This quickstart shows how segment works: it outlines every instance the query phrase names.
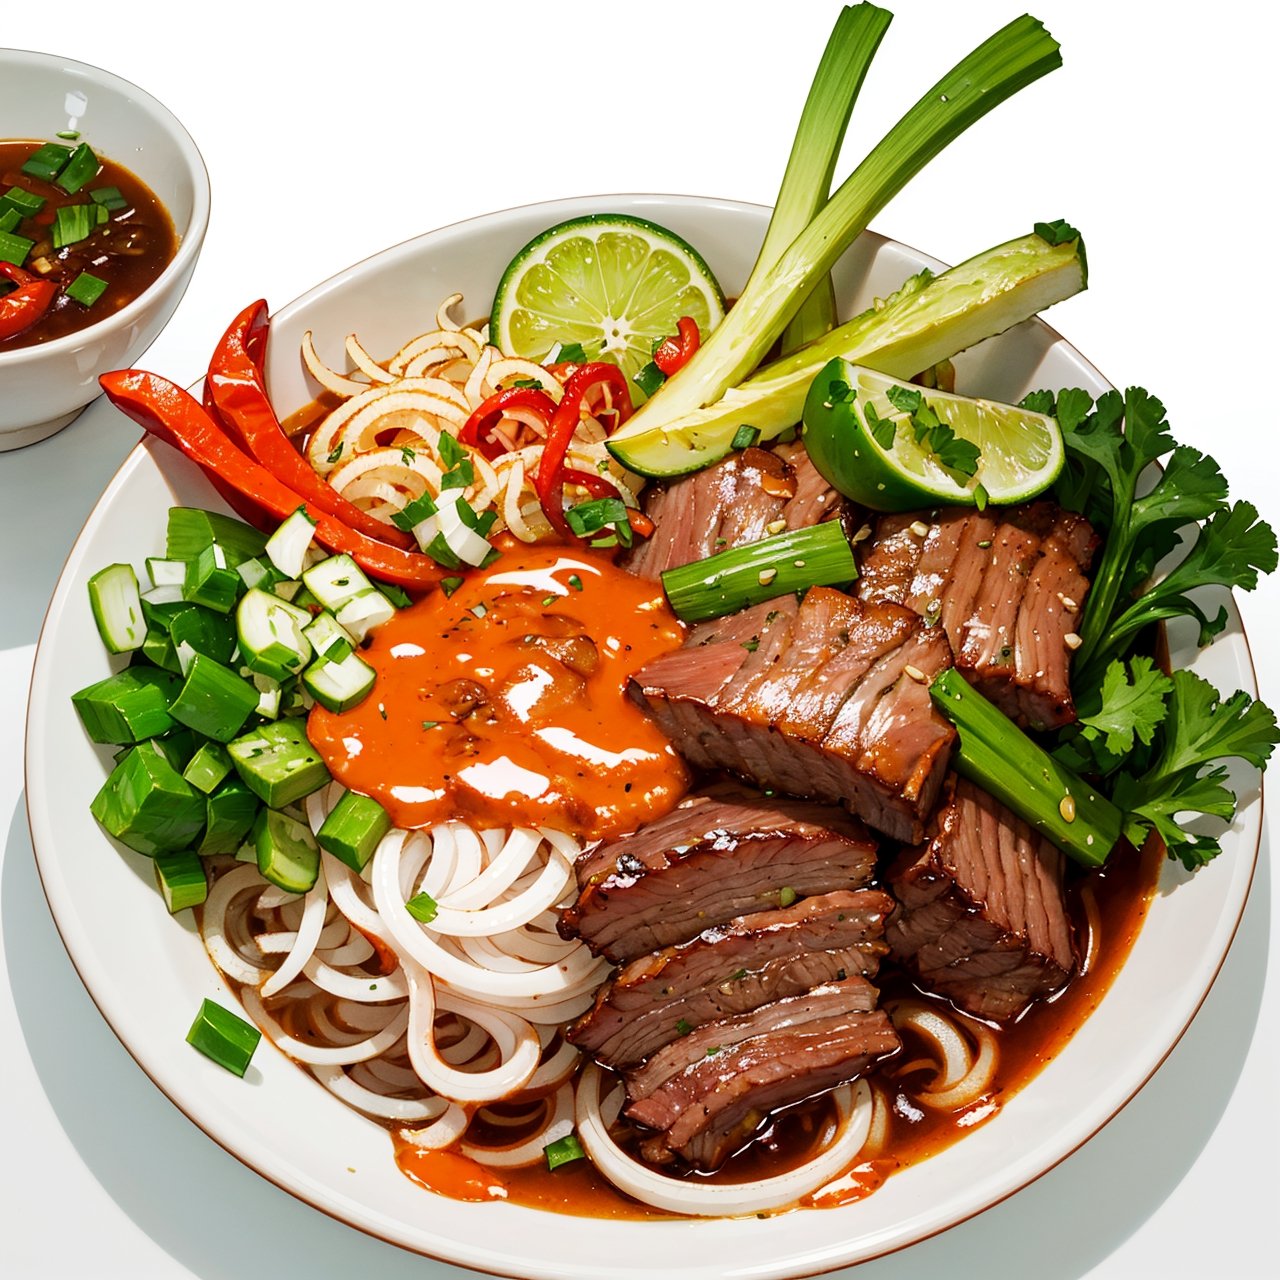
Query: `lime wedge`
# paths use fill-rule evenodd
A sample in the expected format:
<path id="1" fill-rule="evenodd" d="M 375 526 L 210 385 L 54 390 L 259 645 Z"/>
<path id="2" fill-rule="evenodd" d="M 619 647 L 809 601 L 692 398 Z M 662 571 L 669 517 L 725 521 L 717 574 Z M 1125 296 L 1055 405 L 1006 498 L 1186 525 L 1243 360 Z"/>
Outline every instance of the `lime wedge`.
<path id="1" fill-rule="evenodd" d="M 988 501 L 1001 505 L 1024 501 L 1045 491 L 1060 474 L 1065 456 L 1061 431 L 1055 419 L 1014 406 L 920 387 L 838 359 L 829 362 L 811 385 L 804 411 L 804 441 L 817 469 L 842 493 L 876 511 L 901 511 L 940 503 L 974 505 Z"/>
<path id="2" fill-rule="evenodd" d="M 580 344 L 589 359 L 605 359 L 621 366 L 637 403 L 645 398 L 631 379 L 651 360 L 654 341 L 675 333 L 680 316 L 692 317 L 704 339 L 724 316 L 724 296 L 717 281 L 699 253 L 675 233 L 652 222 L 619 214 L 597 214 L 565 221 L 541 233 L 517 254 L 501 277 L 491 311 L 491 338 L 503 352 L 544 363 L 559 347 Z"/>

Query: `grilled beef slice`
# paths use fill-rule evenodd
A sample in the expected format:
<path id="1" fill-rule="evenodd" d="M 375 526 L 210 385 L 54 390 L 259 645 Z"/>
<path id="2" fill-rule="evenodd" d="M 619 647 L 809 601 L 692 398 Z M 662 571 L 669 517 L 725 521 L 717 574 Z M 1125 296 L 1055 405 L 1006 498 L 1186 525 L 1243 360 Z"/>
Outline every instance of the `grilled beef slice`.
<path id="1" fill-rule="evenodd" d="M 887 946 L 883 938 L 884 923 L 895 902 L 880 890 L 840 891 L 808 898 L 783 909 L 756 912 L 709 928 L 692 941 L 637 958 L 621 969 L 597 994 L 594 1007 L 570 1028 L 568 1039 L 606 1065 L 616 1068 L 635 1064 L 693 1028 L 852 975 L 874 977 Z"/>
<path id="2" fill-rule="evenodd" d="M 627 1075 L 628 1117 L 661 1132 L 664 1146 L 698 1168 L 713 1169 L 750 1139 L 769 1112 L 857 1078 L 875 1062 L 899 1050 L 901 1044 L 886 1014 L 875 1007 L 879 993 L 864 978 L 850 977 L 745 1013 L 704 1025 L 659 1050 L 643 1066 Z"/>
<path id="3" fill-rule="evenodd" d="M 927 844 L 903 851 L 888 872 L 889 885 L 899 904 L 886 931 L 893 956 L 917 977 L 921 985 L 974 1015 L 1003 1021 L 1016 1017 L 1036 998 L 1047 996 L 1065 984 L 1076 966 L 1075 934 L 1065 906 L 1063 887 L 1064 856 L 1020 818 L 965 779 L 950 780 Z"/>
<path id="4" fill-rule="evenodd" d="M 656 949 L 689 941 L 711 926 L 778 905 L 785 889 L 800 897 L 862 887 L 874 875 L 876 846 L 862 825 L 837 808 L 788 798 L 768 798 L 740 784 L 723 782 L 686 797 L 676 809 L 635 832 L 594 846 L 580 857 L 575 868 L 580 891 L 576 903 L 562 914 L 560 929 L 567 937 L 578 936 L 617 964 Z"/>
<path id="5" fill-rule="evenodd" d="M 644 493 L 643 509 L 656 525 L 654 535 L 634 550 L 623 564 L 636 575 L 657 579 L 664 570 L 703 559 L 725 549 L 756 541 L 786 529 L 799 529 L 848 514 L 846 500 L 828 484 L 812 464 L 802 444 L 796 443 L 748 448 L 691 475 L 650 486 Z"/>
<path id="6" fill-rule="evenodd" d="M 1033 728 L 1057 728 L 1076 719 L 1069 684 L 1070 643 L 1089 584 L 1086 573 L 1098 541 L 1087 521 L 1046 501 L 998 511 L 955 508 L 880 517 L 871 539 L 863 546 L 857 595 L 865 601 L 886 600 L 909 607 L 945 631 L 954 653 L 956 667 L 1019 724 Z"/>
<path id="7" fill-rule="evenodd" d="M 814 587 L 798 606 L 790 595 L 693 628 L 683 647 L 648 664 L 634 677 L 630 693 L 651 712 L 679 750 L 695 767 L 728 770 L 764 787 L 845 805 L 874 828 L 903 841 L 918 841 L 938 793 L 956 734 L 930 703 L 928 681 L 952 662 L 946 636 L 900 604 L 860 601 L 833 589 Z"/>

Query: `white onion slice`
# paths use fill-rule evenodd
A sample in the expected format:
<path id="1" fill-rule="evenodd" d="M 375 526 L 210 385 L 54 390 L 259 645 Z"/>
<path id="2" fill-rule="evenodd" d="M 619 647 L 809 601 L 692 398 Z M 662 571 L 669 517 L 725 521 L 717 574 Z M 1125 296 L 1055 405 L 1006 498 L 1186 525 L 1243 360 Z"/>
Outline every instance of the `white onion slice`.
<path id="1" fill-rule="evenodd" d="M 833 1095 L 838 1114 L 836 1134 L 824 1150 L 804 1164 L 774 1177 L 738 1184 L 713 1184 L 670 1178 L 631 1158 L 610 1137 L 600 1095 L 603 1073 L 593 1062 L 585 1068 L 577 1088 L 575 1120 L 581 1145 L 598 1169 L 617 1187 L 645 1203 L 680 1214 L 699 1216 L 736 1216 L 782 1208 L 819 1189 L 852 1164 L 865 1141 L 870 1124 L 872 1108 L 870 1088 L 865 1081 L 837 1089 Z"/>

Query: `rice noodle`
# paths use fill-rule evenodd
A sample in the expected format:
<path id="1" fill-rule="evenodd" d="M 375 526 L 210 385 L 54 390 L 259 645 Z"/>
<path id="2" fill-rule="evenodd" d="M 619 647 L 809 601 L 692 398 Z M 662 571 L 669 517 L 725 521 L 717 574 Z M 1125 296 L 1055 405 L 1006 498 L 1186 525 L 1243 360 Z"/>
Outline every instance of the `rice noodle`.
<path id="1" fill-rule="evenodd" d="M 449 464 L 439 451 L 442 432 L 456 436 L 471 414 L 494 393 L 518 382 L 533 382 L 557 404 L 563 397 L 563 386 L 554 372 L 529 360 L 503 354 L 488 342 L 487 331 L 460 325 L 449 316 L 462 295 L 451 295 L 436 312 L 436 328 L 411 339 L 394 355 L 381 363 L 351 334 L 343 347 L 353 373 L 343 373 L 321 360 L 309 331 L 302 342 L 303 363 L 319 384 L 343 401 L 316 423 L 306 447 L 307 461 L 349 501 L 386 523 L 424 493 L 436 498 Z M 492 509 L 496 519 L 492 532 L 506 530 L 522 542 L 535 542 L 552 532 L 532 484 L 541 455 L 545 425 L 539 414 L 513 406 L 488 428 L 506 449 L 496 460 L 471 450 L 475 479 L 461 494 L 478 515 Z M 604 443 L 615 412 L 606 389 L 580 420 L 566 456 L 567 467 L 608 478 L 628 506 L 637 506 L 641 481 L 615 462 Z M 568 485 L 565 492 L 572 503 L 590 495 L 580 486 Z"/>

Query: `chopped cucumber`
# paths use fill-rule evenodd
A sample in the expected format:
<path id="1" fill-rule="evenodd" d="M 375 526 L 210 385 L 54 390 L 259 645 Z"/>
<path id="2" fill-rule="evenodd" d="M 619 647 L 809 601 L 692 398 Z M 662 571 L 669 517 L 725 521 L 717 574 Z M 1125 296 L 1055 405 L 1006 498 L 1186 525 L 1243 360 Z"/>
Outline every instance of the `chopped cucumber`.
<path id="1" fill-rule="evenodd" d="M 357 653 L 351 652 L 339 662 L 322 659 L 317 660 L 303 673 L 302 682 L 316 700 L 328 710 L 338 713 L 348 710 L 362 702 L 372 690 L 376 681 L 376 673 Z"/>
<path id="2" fill-rule="evenodd" d="M 193 603 L 203 605 L 220 613 L 228 613 L 233 608 L 242 588 L 243 584 L 238 572 L 230 565 L 226 551 L 216 542 L 202 551 L 189 563 L 182 590 L 183 599 Z"/>
<path id="3" fill-rule="evenodd" d="M 272 593 L 255 587 L 248 590 L 236 609 L 236 628 L 243 660 L 250 669 L 279 681 L 298 673 L 311 658 L 312 648 L 303 631 L 312 620 L 308 612 L 282 600 Z"/>
<path id="4" fill-rule="evenodd" d="M 230 662 L 237 643 L 236 630 L 230 618 L 223 614 L 197 604 L 185 604 L 172 612 L 168 619 L 169 637 L 176 647 L 186 642 L 196 652 L 225 664 Z"/>
<path id="5" fill-rule="evenodd" d="M 187 562 L 179 560 L 151 557 L 146 560 L 148 574 L 153 587 L 175 586 L 181 588 L 185 580 L 187 569 Z"/>
<path id="6" fill-rule="evenodd" d="M 343 661 L 356 647 L 355 638 L 327 611 L 321 613 L 309 622 L 303 633 L 313 649 L 317 657 L 336 663 Z"/>
<path id="7" fill-rule="evenodd" d="M 202 734 L 217 741 L 228 742 L 240 731 L 249 715 L 255 711 L 259 700 L 258 691 L 229 668 L 198 652 L 192 659 L 184 684 L 169 708 L 173 718 Z"/>
<path id="8" fill-rule="evenodd" d="M 147 627 L 142 607 L 138 581 L 133 566 L 117 562 L 92 575 L 87 583 L 92 613 L 100 635 L 109 652 L 120 653 L 132 651 L 141 647 L 146 635 Z"/>
<path id="9" fill-rule="evenodd" d="M 131 744 L 165 733 L 174 727 L 175 721 L 168 706 L 177 689 L 178 679 L 170 673 L 142 666 L 133 666 L 99 681 L 72 695 L 72 702 L 91 740 L 98 743 Z"/>
<path id="10" fill-rule="evenodd" d="M 326 818 L 316 834 L 318 845 L 357 872 L 363 871 L 380 842 L 392 825 L 390 817 L 382 806 L 373 798 L 353 792 L 346 792 Z"/>
<path id="11" fill-rule="evenodd" d="M 233 769 L 231 758 L 224 747 L 214 742 L 205 742 L 199 746 L 183 770 L 183 778 L 206 795 L 213 793 Z"/>
<path id="12" fill-rule="evenodd" d="M 374 589 L 366 575 L 349 555 L 342 554 L 328 557 L 306 570 L 302 575 L 305 586 L 323 606 L 336 615 L 345 603 L 357 596 Z"/>
<path id="13" fill-rule="evenodd" d="M 289 892 L 306 893 L 315 883 L 319 872 L 320 850 L 315 838 L 307 825 L 274 808 L 268 808 L 261 811 L 253 826 L 253 837 L 259 873 L 268 881 Z"/>
<path id="14" fill-rule="evenodd" d="M 171 914 L 202 903 L 207 899 L 208 885 L 206 873 L 200 858 L 189 850 L 157 855 L 153 863 L 158 887 Z"/>
<path id="15" fill-rule="evenodd" d="M 307 738 L 304 725 L 298 719 L 287 719 L 264 724 L 229 743 L 228 749 L 238 773 L 251 790 L 270 807 L 277 809 L 304 797 L 330 781 L 329 771 Z"/>
<path id="16" fill-rule="evenodd" d="M 206 798 L 206 820 L 205 831 L 196 851 L 201 856 L 235 853 L 248 836 L 261 805 L 260 800 L 237 774 L 225 779 L 221 785 Z"/>
<path id="17" fill-rule="evenodd" d="M 205 999 L 186 1037 L 188 1043 L 216 1063 L 239 1077 L 244 1076 L 261 1038 L 260 1030 L 235 1014 L 212 1001 Z"/>
<path id="18" fill-rule="evenodd" d="M 369 632 L 394 617 L 396 610 L 386 596 L 376 589 L 360 593 L 345 602 L 336 613 L 336 620 L 358 640 L 363 640 Z"/>
<path id="19" fill-rule="evenodd" d="M 143 746 L 132 749 L 116 766 L 90 805 L 91 813 L 109 834 L 136 851 L 149 856 L 189 849 L 199 834 L 205 819 L 205 797 L 186 782 L 160 751 Z"/>

